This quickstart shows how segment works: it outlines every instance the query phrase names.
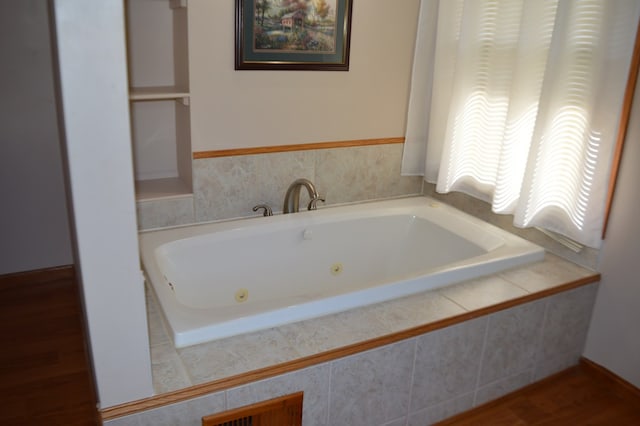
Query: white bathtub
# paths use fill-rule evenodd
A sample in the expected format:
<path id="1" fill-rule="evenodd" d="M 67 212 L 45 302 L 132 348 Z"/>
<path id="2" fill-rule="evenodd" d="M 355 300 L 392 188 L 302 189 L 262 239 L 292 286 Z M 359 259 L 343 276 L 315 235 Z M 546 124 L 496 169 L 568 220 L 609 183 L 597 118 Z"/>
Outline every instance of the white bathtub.
<path id="1" fill-rule="evenodd" d="M 404 296 L 540 260 L 545 256 L 543 249 L 529 242 L 429 198 L 416 197 L 403 199 L 329 208 L 309 212 L 195 225 L 140 233 L 140 245 L 144 269 L 157 297 L 176 347 L 181 347 L 315 317 Z"/>

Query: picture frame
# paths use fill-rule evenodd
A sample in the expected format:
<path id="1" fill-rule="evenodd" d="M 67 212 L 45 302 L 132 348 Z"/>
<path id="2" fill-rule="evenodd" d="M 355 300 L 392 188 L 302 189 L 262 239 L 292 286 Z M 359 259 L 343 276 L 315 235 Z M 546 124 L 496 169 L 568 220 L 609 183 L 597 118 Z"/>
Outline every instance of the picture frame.
<path id="1" fill-rule="evenodd" d="M 349 71 L 349 63 L 352 7 L 353 0 L 236 0 L 235 51 L 235 70 L 302 70 L 325 71 Z"/>

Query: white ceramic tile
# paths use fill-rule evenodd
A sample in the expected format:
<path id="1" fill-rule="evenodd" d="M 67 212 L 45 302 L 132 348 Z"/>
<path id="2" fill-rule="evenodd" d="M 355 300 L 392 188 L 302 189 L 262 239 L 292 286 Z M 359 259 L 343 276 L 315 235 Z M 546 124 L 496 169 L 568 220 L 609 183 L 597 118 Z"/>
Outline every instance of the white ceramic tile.
<path id="1" fill-rule="evenodd" d="M 278 328 L 286 338 L 290 346 L 294 347 L 302 355 L 311 355 L 384 335 L 390 332 L 389 328 L 384 324 L 367 308 L 362 308 L 336 314 L 282 326 Z"/>
<path id="2" fill-rule="evenodd" d="M 581 352 L 572 351 L 568 352 L 548 355 L 544 358 L 538 359 L 535 367 L 533 380 L 536 381 L 543 379 L 571 367 L 578 365 L 581 357 Z"/>
<path id="3" fill-rule="evenodd" d="M 545 261 L 533 264 L 525 268 L 517 268 L 500 273 L 499 276 L 532 293 L 544 290 L 585 277 L 593 275 L 595 272 L 564 260 L 548 252 L 545 256 Z"/>
<path id="4" fill-rule="evenodd" d="M 153 385 L 156 394 L 160 394 L 188 387 L 191 383 L 181 359 L 171 342 L 167 342 L 160 344 L 151 346 L 150 350 L 151 354 Z"/>
<path id="5" fill-rule="evenodd" d="M 489 277 L 465 282 L 445 287 L 439 290 L 441 294 L 468 310 L 474 310 L 479 309 L 524 296 L 528 294 L 525 290 L 497 276 L 489 276 Z"/>
<path id="6" fill-rule="evenodd" d="M 252 214 L 252 206 L 260 203 L 260 192 L 256 186 L 252 185 L 258 178 L 255 173 L 256 167 L 256 156 L 245 156 L 202 159 L 194 160 L 193 169 L 195 216 L 197 222 L 248 216 Z"/>
<path id="7" fill-rule="evenodd" d="M 532 369 L 535 363 L 536 352 L 539 347 L 546 305 L 546 300 L 539 300 L 490 315 L 489 319 L 487 335 L 482 361 L 479 385 L 482 386 L 495 381 L 525 370 Z"/>
<path id="8" fill-rule="evenodd" d="M 355 147 L 351 148 L 340 148 L 321 150 L 317 152 L 316 163 L 316 181 L 326 195 L 327 204 L 336 204 L 374 199 L 376 195 L 376 185 L 377 177 L 375 168 L 369 161 L 370 147 Z"/>
<path id="9" fill-rule="evenodd" d="M 309 151 L 289 152 L 256 155 L 256 174 L 259 180 L 252 183 L 259 188 L 260 196 L 260 203 L 265 203 L 270 205 L 275 213 L 282 212 L 286 192 L 290 185 L 298 178 L 306 178 L 313 182 L 319 194 L 324 195 L 325 188 L 318 185 L 315 176 L 315 165 L 316 151 L 310 149 Z M 300 196 L 300 208 L 306 208 L 310 199 L 306 190 L 302 189 Z"/>
<path id="10" fill-rule="evenodd" d="M 401 331 L 447 318 L 466 312 L 463 308 L 436 292 L 431 291 L 417 294 L 399 299 L 377 304 L 370 307 L 369 311 L 373 314 L 375 318 L 386 326 L 391 332 Z"/>
<path id="11" fill-rule="evenodd" d="M 139 414 L 125 416 L 103 422 L 103 426 L 141 426 L 141 420 L 144 416 L 144 412 Z"/>
<path id="12" fill-rule="evenodd" d="M 380 426 L 406 426 L 407 422 L 407 418 L 406 417 L 402 417 L 400 418 L 383 424 Z"/>
<path id="13" fill-rule="evenodd" d="M 330 410 L 329 425 L 369 426 L 373 424 L 382 424 L 406 415 L 409 403 L 409 395 L 412 369 L 415 350 L 415 340 L 411 339 L 331 362 L 331 369 Z"/>
<path id="14" fill-rule="evenodd" d="M 591 284 L 549 297 L 539 354 L 539 359 L 547 359 L 561 353 L 575 353 L 580 355 L 583 351 L 597 289 L 597 284 Z"/>
<path id="15" fill-rule="evenodd" d="M 377 173 L 377 177 L 375 191 L 375 198 L 385 198 L 417 194 L 421 194 L 423 177 L 419 176 L 401 176 L 401 169 L 403 149 L 403 144 L 388 144 L 386 145 L 374 146 L 370 147 L 369 155 L 371 159 L 369 162 Z"/>
<path id="16" fill-rule="evenodd" d="M 154 307 L 147 310 L 147 315 L 149 335 L 150 345 L 156 345 L 164 343 L 169 343 L 171 341 L 164 327 L 161 316 L 162 314 Z"/>
<path id="17" fill-rule="evenodd" d="M 131 417 L 138 417 L 138 426 L 186 426 L 201 425 L 201 417 L 220 412 L 225 410 L 225 396 L 223 391 L 212 394 L 169 405 L 146 411 Z"/>
<path id="18" fill-rule="evenodd" d="M 199 345 L 178 349 L 180 356 L 192 382 L 196 384 L 202 383 L 274 365 L 301 357 L 300 353 L 295 349 L 277 329 L 267 329 L 262 331 L 219 340 Z"/>
<path id="19" fill-rule="evenodd" d="M 172 198 L 161 200 L 138 201 L 136 204 L 138 223 L 138 229 L 142 230 L 147 229 L 158 228 L 192 223 L 195 221 L 193 197 L 181 197 L 179 198 Z"/>
<path id="20" fill-rule="evenodd" d="M 415 411 L 435 405 L 473 391 L 475 388 L 479 372 L 480 362 L 487 325 L 487 317 L 482 317 L 477 319 L 462 323 L 432 332 L 417 338 L 417 348 L 412 392 L 411 411 Z"/>
<path id="21" fill-rule="evenodd" d="M 408 426 L 427 426 L 468 410 L 472 408 L 474 396 L 473 392 L 471 392 L 452 399 L 417 411 L 410 414 L 408 424 Z"/>
<path id="22" fill-rule="evenodd" d="M 252 210 L 253 206 L 264 203 L 269 204 L 276 213 L 281 211 L 286 191 L 290 184 L 297 178 L 307 178 L 314 181 L 315 152 L 309 151 L 280 153 L 238 156 L 194 160 L 194 170 L 195 215 L 197 221 L 202 221 L 252 216 L 257 215 Z"/>
<path id="23" fill-rule="evenodd" d="M 329 402 L 329 363 L 319 365 L 276 377 L 233 388 L 227 391 L 227 410 L 290 394 L 300 391 L 304 391 L 303 402 L 303 424 L 311 426 L 327 425 Z"/>
<path id="24" fill-rule="evenodd" d="M 474 406 L 478 406 L 498 398 L 523 387 L 531 383 L 533 378 L 533 368 L 501 379 L 497 381 L 488 384 L 480 388 L 476 392 L 475 397 Z"/>

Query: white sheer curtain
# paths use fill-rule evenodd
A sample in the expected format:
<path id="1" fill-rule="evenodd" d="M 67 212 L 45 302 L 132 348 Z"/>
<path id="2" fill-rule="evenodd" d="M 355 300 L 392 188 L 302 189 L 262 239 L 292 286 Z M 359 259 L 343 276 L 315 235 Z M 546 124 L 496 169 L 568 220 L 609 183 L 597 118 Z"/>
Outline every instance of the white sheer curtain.
<path id="1" fill-rule="evenodd" d="M 423 0 L 415 56 L 403 164 L 403 175 L 425 175 L 425 180 L 436 183 L 437 192 L 460 191 L 490 202 L 494 212 L 514 214 L 514 225 L 522 227 L 537 226 L 560 233 L 585 245 L 599 247 L 611 159 L 640 10 L 640 0 Z"/>

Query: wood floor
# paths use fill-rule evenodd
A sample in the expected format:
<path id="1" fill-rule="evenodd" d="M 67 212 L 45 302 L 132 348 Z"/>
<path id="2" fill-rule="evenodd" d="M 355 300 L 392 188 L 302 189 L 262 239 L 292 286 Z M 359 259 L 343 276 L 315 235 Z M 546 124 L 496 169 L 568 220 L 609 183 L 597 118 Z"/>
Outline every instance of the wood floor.
<path id="1" fill-rule="evenodd" d="M 96 403 L 84 336 L 81 304 L 73 266 L 0 276 L 0 333 L 2 340 L 0 354 L 0 425 L 98 425 Z"/>
<path id="2" fill-rule="evenodd" d="M 485 405 L 440 422 L 437 426 L 452 425 L 496 426 L 505 425 L 560 425 L 564 426 L 593 425 L 613 426 L 640 425 L 640 390 L 625 382 L 587 360 L 583 360 L 579 366 L 571 369 Z"/>

